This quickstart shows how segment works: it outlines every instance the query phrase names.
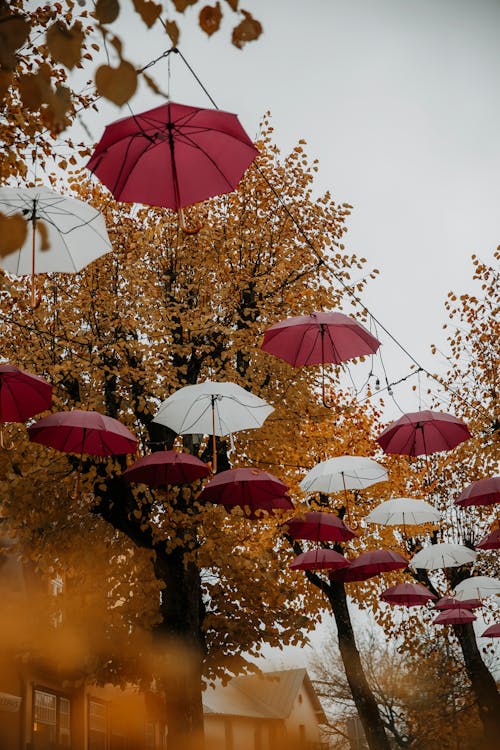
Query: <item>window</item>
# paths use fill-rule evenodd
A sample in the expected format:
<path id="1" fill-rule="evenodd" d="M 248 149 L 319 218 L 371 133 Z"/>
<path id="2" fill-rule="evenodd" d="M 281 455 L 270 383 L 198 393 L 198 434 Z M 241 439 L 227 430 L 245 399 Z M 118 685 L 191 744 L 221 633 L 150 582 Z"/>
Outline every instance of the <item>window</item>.
<path id="1" fill-rule="evenodd" d="M 70 699 L 45 690 L 35 689 L 33 696 L 33 750 L 50 750 L 62 748 L 70 748 L 71 743 L 70 720 Z"/>
<path id="2" fill-rule="evenodd" d="M 88 710 L 88 750 L 108 750 L 108 715 L 107 704 L 93 699 L 89 699 Z"/>

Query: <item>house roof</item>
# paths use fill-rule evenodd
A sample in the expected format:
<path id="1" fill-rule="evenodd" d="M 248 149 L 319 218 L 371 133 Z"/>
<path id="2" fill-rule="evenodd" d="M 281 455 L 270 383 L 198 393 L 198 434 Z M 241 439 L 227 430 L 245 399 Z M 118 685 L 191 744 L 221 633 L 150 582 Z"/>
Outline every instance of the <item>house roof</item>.
<path id="1" fill-rule="evenodd" d="M 236 677 L 224 686 L 219 682 L 206 690 L 203 698 L 204 710 L 206 714 L 259 718 L 286 719 L 291 713 L 295 700 L 303 687 L 308 694 L 320 724 L 326 721 L 325 714 L 305 668 L 260 673 Z"/>

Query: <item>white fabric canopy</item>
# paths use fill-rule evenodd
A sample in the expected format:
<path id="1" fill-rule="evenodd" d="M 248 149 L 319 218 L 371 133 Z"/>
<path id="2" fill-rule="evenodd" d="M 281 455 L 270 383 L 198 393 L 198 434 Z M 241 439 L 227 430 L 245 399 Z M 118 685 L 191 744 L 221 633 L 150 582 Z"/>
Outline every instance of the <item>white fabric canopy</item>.
<path id="1" fill-rule="evenodd" d="M 387 472 L 382 466 L 372 459 L 361 456 L 342 456 L 323 461 L 312 468 L 300 483 L 301 489 L 305 492 L 322 492 L 327 494 L 347 490 L 364 489 L 377 482 L 387 481 L 388 477 Z"/>
<path id="2" fill-rule="evenodd" d="M 409 564 L 414 568 L 422 568 L 430 570 L 438 569 L 442 568 L 455 567 L 476 561 L 477 553 L 462 545 L 446 543 L 439 543 L 441 544 L 430 545 L 424 548 L 414 555 Z"/>
<path id="3" fill-rule="evenodd" d="M 425 501 L 408 498 L 393 498 L 382 503 L 372 510 L 367 516 L 365 520 L 370 523 L 375 523 L 383 525 L 415 525 L 427 523 L 436 523 L 440 521 L 441 517 L 438 511 Z"/>

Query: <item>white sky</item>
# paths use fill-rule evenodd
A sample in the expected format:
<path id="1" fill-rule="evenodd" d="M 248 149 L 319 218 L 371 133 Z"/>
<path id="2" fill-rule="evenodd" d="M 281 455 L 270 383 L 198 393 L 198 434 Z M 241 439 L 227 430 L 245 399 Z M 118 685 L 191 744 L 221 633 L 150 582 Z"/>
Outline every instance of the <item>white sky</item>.
<path id="1" fill-rule="evenodd" d="M 219 107 L 237 113 L 252 138 L 257 134 L 259 120 L 266 110 L 272 110 L 275 140 L 286 151 L 300 138 L 307 139 L 309 155 L 320 160 L 317 191 L 330 190 L 336 200 L 354 205 L 346 242 L 347 249 L 367 258 L 369 266 L 381 271 L 362 299 L 388 330 L 431 372 L 439 368 L 439 359 L 430 355 L 430 344 L 443 342 L 444 302 L 448 290 L 471 290 L 471 253 L 488 260 L 500 239 L 500 98 L 497 91 L 500 78 L 500 3 L 496 0 L 306 0 L 247 0 L 241 3 L 264 24 L 264 35 L 240 52 L 229 43 L 229 23 L 210 40 L 196 27 L 196 9 L 187 9 L 179 47 Z M 122 14 L 117 29 L 125 43 L 124 55 L 140 68 L 171 46 L 161 26 L 146 33 L 131 8 Z M 172 60 L 171 95 L 176 102 L 212 106 L 178 57 Z M 408 374 L 410 361 L 399 353 L 383 333 L 383 358 L 391 381 Z M 99 114 L 84 114 L 83 118 L 97 141 L 106 123 L 129 113 L 101 100 Z M 157 105 L 162 101 L 143 85 L 130 104 L 134 113 Z M 418 410 L 418 398 L 404 385 L 395 388 L 396 399 L 408 411 Z M 167 63 L 163 60 L 149 71 L 162 86 L 167 86 Z M 400 416 L 395 406 L 387 408 L 388 419 Z M 228 4 L 221 3 L 228 20 L 234 21 Z"/>

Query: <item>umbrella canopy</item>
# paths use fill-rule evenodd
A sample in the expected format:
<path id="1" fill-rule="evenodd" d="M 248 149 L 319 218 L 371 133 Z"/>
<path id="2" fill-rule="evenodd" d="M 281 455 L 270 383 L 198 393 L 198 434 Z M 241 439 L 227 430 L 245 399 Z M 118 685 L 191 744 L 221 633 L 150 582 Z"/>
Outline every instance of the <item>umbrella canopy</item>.
<path id="1" fill-rule="evenodd" d="M 427 523 L 436 523 L 440 521 L 441 517 L 439 513 L 429 504 L 426 501 L 407 498 L 394 498 L 380 504 L 366 516 L 366 521 L 370 523 L 374 523 L 382 525 L 417 525 Z"/>
<path id="2" fill-rule="evenodd" d="M 481 635 L 483 637 L 500 637 L 500 623 L 496 623 L 488 627 Z"/>
<path id="3" fill-rule="evenodd" d="M 493 549 L 500 549 L 500 527 L 491 532 L 479 542 L 476 545 L 476 549 L 488 550 Z"/>
<path id="4" fill-rule="evenodd" d="M 450 609 L 444 610 L 433 620 L 433 624 L 449 625 L 454 624 L 464 624 L 472 622 L 478 618 L 470 611 L 464 608 L 459 608 L 457 609 Z"/>
<path id="5" fill-rule="evenodd" d="M 253 515 L 258 510 L 271 511 L 275 509 L 293 509 L 293 505 L 287 494 L 288 486 L 280 480 L 267 472 L 259 469 L 249 468 L 238 468 L 221 472 L 213 477 L 200 494 L 198 498 L 200 502 L 210 502 L 223 505 L 228 509 L 237 506 L 248 509 Z"/>
<path id="6" fill-rule="evenodd" d="M 206 109 L 169 102 L 154 109 L 118 120 L 108 125 L 87 166 L 110 190 L 117 200 L 171 208 L 175 210 L 234 190 L 248 167 L 259 153 L 234 114 L 218 110 Z"/>
<path id="7" fill-rule="evenodd" d="M 35 415 L 50 408 L 52 401 L 52 385 L 39 376 L 26 372 L 11 364 L 2 364 L 0 368 L 0 422 L 23 422 Z"/>
<path id="8" fill-rule="evenodd" d="M 500 502 L 500 476 L 493 476 L 495 477 L 486 478 L 476 481 L 466 487 L 455 501 L 455 505 L 464 507 L 485 505 L 492 505 Z"/>
<path id="9" fill-rule="evenodd" d="M 29 438 L 32 442 L 36 442 L 67 453 L 84 454 L 102 456 L 117 455 L 136 452 L 137 440 L 129 430 L 117 420 L 93 411 L 76 410 L 54 413 L 40 420 L 28 428 Z"/>
<path id="10" fill-rule="evenodd" d="M 380 345 L 379 341 L 363 326 L 353 318 L 338 312 L 315 312 L 311 314 L 289 318 L 274 325 L 265 331 L 262 349 L 286 361 L 295 367 L 329 363 L 338 364 L 357 357 L 375 353 Z"/>
<path id="11" fill-rule="evenodd" d="M 387 481 L 388 477 L 386 470 L 374 460 L 364 456 L 342 456 L 325 460 L 312 468 L 300 483 L 301 489 L 305 492 L 322 492 L 326 494 L 347 490 L 364 489 L 378 482 Z"/>
<path id="12" fill-rule="evenodd" d="M 189 484 L 200 478 L 208 476 L 210 472 L 209 467 L 198 458 L 190 454 L 171 450 L 155 452 L 139 459 L 122 473 L 129 482 L 145 483 L 151 487 L 159 487 L 169 485 Z"/>
<path id="13" fill-rule="evenodd" d="M 299 515 L 287 521 L 286 525 L 288 533 L 293 539 L 297 539 L 308 540 L 317 542 L 328 541 L 346 541 L 357 536 L 339 517 L 330 513 L 310 511 Z"/>
<path id="14" fill-rule="evenodd" d="M 398 554 L 389 550 L 381 549 L 377 550 L 364 552 L 352 561 L 348 569 L 336 571 L 331 574 L 332 579 L 348 582 L 353 581 L 362 581 L 384 572 L 407 568 L 408 562 L 405 558 Z"/>
<path id="15" fill-rule="evenodd" d="M 349 561 L 339 553 L 333 550 L 318 548 L 319 549 L 310 550 L 299 555 L 290 563 L 289 567 L 293 570 L 330 570 L 347 569 L 350 565 Z"/>
<path id="16" fill-rule="evenodd" d="M 427 410 L 418 412 L 405 414 L 386 428 L 377 439 L 385 453 L 415 456 L 449 450 L 472 436 L 463 421 L 450 414 Z"/>
<path id="17" fill-rule="evenodd" d="M 454 597 L 461 601 L 472 598 L 477 598 L 481 599 L 489 596 L 500 595 L 500 580 L 489 576 L 475 576 L 466 579 L 457 585 L 454 593 Z"/>
<path id="18" fill-rule="evenodd" d="M 434 603 L 435 608 L 440 610 L 461 608 L 469 610 L 480 608 L 484 606 L 480 599 L 468 599 L 461 601 L 452 597 L 443 597 Z"/>
<path id="19" fill-rule="evenodd" d="M 409 563 L 414 569 L 421 568 L 431 570 L 443 568 L 455 567 L 474 562 L 477 556 L 477 553 L 462 545 L 446 543 L 440 543 L 425 547 L 413 556 Z"/>
<path id="20" fill-rule="evenodd" d="M 436 595 L 420 584 L 416 583 L 401 583 L 385 590 L 380 596 L 381 600 L 391 604 L 396 604 L 410 607 L 423 605 L 428 601 L 437 599 Z"/>

